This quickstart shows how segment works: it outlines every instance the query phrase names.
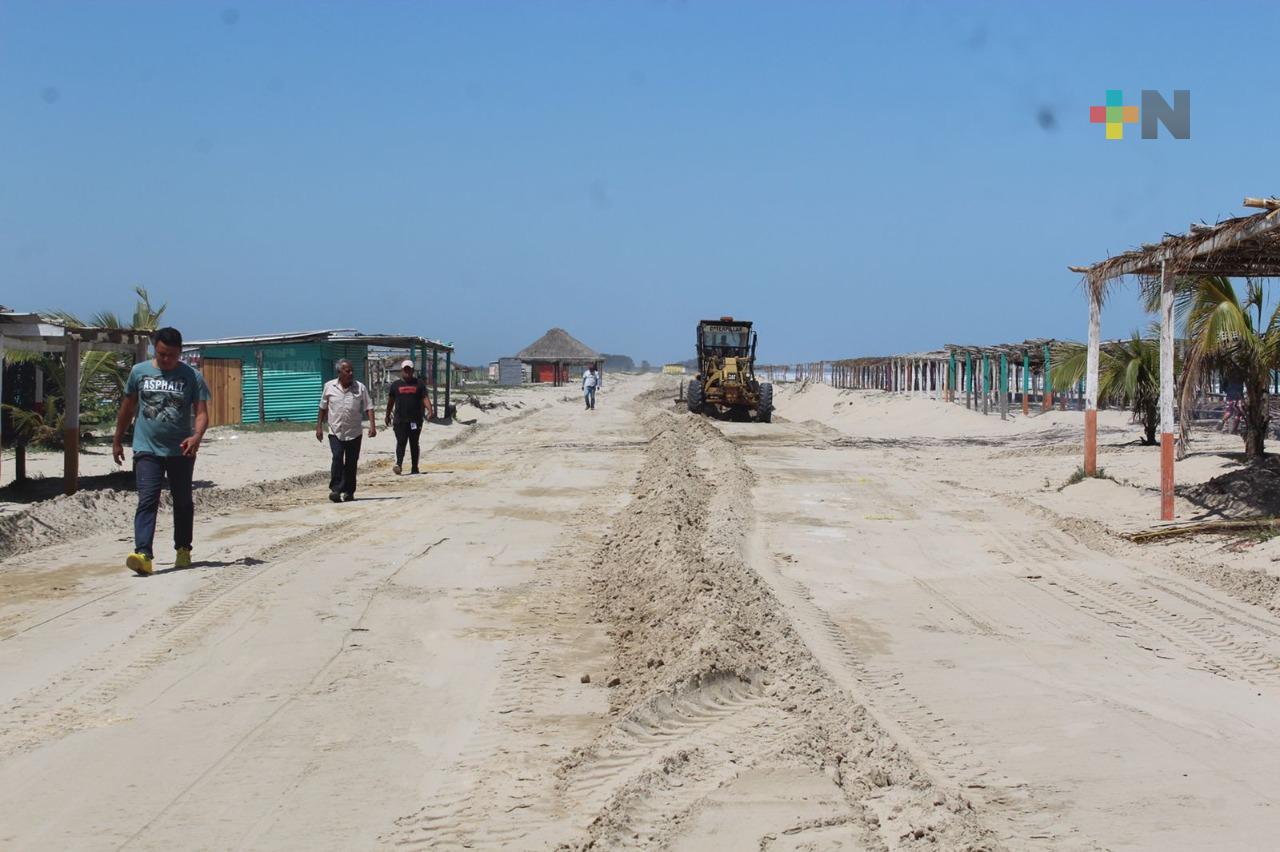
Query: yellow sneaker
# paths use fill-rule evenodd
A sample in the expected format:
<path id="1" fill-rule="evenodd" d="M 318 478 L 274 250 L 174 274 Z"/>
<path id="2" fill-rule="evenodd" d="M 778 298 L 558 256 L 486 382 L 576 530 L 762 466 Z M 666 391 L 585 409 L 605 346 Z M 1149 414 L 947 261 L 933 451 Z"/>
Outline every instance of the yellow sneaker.
<path id="1" fill-rule="evenodd" d="M 150 576 L 153 572 L 152 558 L 144 554 L 135 552 L 130 554 L 126 560 L 127 567 L 139 575 L 144 576 Z"/>
<path id="2" fill-rule="evenodd" d="M 192 564 L 191 548 L 178 548 L 175 563 L 175 568 L 180 569 L 190 568 Z"/>

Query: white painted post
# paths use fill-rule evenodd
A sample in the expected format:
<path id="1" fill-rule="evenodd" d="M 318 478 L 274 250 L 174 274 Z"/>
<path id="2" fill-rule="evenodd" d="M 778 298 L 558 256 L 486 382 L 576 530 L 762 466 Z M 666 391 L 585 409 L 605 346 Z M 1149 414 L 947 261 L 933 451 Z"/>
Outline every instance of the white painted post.
<path id="1" fill-rule="evenodd" d="M 1174 275 L 1166 260 L 1161 266 L 1161 307 L 1160 368 L 1161 495 L 1161 519 L 1168 521 L 1174 519 L 1174 463 L 1175 459 L 1174 418 Z"/>
<path id="2" fill-rule="evenodd" d="M 1097 470 L 1097 403 L 1099 372 L 1100 340 L 1100 321 L 1102 286 L 1102 281 L 1090 279 L 1087 287 L 1089 302 L 1089 320 L 1086 377 L 1085 410 L 1085 448 L 1084 468 L 1086 475 L 1093 476 Z"/>

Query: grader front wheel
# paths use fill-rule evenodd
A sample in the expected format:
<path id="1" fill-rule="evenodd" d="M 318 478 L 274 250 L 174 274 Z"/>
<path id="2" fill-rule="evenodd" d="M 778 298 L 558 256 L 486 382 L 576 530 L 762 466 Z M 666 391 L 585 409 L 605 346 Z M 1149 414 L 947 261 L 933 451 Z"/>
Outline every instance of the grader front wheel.
<path id="1" fill-rule="evenodd" d="M 701 381 L 694 379 L 689 381 L 686 394 L 688 410 L 693 413 L 702 413 L 704 406 L 704 390 Z"/>

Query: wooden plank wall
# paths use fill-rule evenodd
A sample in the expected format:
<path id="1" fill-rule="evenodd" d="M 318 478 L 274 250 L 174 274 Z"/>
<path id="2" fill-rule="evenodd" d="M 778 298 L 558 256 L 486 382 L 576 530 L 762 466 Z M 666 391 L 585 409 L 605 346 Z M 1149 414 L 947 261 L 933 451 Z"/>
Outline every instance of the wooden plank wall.
<path id="1" fill-rule="evenodd" d="M 242 392 L 242 372 L 241 361 L 237 359 L 204 359 L 201 365 L 201 371 L 209 387 L 211 398 L 209 405 L 210 426 L 241 424 Z"/>

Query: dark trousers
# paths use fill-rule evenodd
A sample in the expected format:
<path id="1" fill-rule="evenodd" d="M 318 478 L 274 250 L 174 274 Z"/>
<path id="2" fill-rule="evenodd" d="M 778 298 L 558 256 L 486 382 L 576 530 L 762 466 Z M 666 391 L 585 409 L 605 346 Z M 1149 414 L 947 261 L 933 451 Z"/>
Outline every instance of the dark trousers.
<path id="1" fill-rule="evenodd" d="M 195 458 L 187 456 L 158 456 L 148 453 L 134 455 L 133 460 L 138 499 L 135 517 L 135 551 L 153 557 L 153 543 L 162 486 L 167 476 L 173 505 L 175 548 L 190 548 L 192 544 L 194 512 L 192 485 Z"/>
<path id="2" fill-rule="evenodd" d="M 402 465 L 406 443 L 409 445 L 412 469 L 416 471 L 419 465 L 421 423 L 397 422 L 393 425 L 396 438 L 396 466 Z"/>
<path id="3" fill-rule="evenodd" d="M 590 409 L 594 409 L 595 405 L 596 389 L 593 385 L 590 387 L 584 387 L 584 396 L 586 404 L 586 408 Z"/>
<path id="4" fill-rule="evenodd" d="M 330 493 L 353 495 L 356 489 L 356 475 L 362 436 L 344 441 L 331 434 L 329 440 L 332 457 L 330 485 Z"/>

